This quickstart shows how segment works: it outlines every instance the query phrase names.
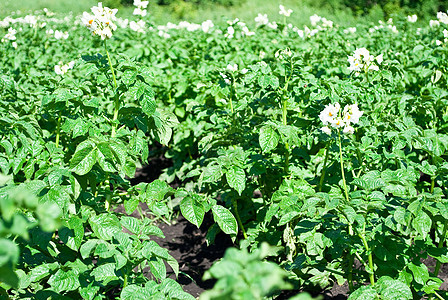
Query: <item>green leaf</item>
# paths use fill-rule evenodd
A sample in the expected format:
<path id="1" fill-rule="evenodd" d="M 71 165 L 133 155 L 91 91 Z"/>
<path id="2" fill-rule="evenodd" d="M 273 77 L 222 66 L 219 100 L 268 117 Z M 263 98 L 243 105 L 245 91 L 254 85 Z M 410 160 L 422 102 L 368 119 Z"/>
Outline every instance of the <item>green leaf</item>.
<path id="1" fill-rule="evenodd" d="M 377 298 L 377 293 L 374 288 L 373 288 L 369 285 L 367 286 L 363 286 L 359 288 L 352 293 L 350 295 L 348 299 L 349 300 L 376 300 Z"/>
<path id="2" fill-rule="evenodd" d="M 218 224 L 221 229 L 227 234 L 232 235 L 236 235 L 238 230 L 238 227 L 236 219 L 230 211 L 222 206 L 218 205 L 214 205 L 212 208 L 214 219 Z"/>
<path id="3" fill-rule="evenodd" d="M 70 270 L 66 272 L 60 269 L 58 271 L 49 278 L 48 283 L 54 291 L 58 293 L 70 291 L 77 289 L 80 285 L 79 279 L 77 274 L 71 270 Z"/>
<path id="4" fill-rule="evenodd" d="M 199 195 L 197 195 L 193 194 L 193 195 L 185 197 L 180 203 L 180 209 L 181 211 L 183 216 L 190 222 L 195 225 L 199 228 L 201 225 L 203 221 L 205 213 L 205 210 Z"/>
<path id="5" fill-rule="evenodd" d="M 425 239 L 427 237 L 432 225 L 432 221 L 431 219 L 425 211 L 420 210 L 417 216 L 413 219 L 412 224 L 413 228 Z"/>
<path id="6" fill-rule="evenodd" d="M 430 277 L 429 274 L 428 269 L 424 264 L 420 263 L 418 266 L 412 263 L 411 263 L 406 266 L 410 269 L 413 274 L 414 278 L 414 280 L 418 283 L 422 285 L 425 285 L 427 281 L 428 281 Z"/>
<path id="7" fill-rule="evenodd" d="M 261 148 L 264 153 L 269 152 L 273 150 L 277 147 L 279 140 L 279 135 L 276 131 L 272 126 L 266 125 L 267 126 L 263 126 L 260 130 L 259 139 L 259 143 Z"/>
<path id="8" fill-rule="evenodd" d="M 19 279 L 17 275 L 12 269 L 11 267 L 7 266 L 0 266 L 0 283 L 5 283 L 15 288 L 17 288 L 19 284 Z"/>
<path id="9" fill-rule="evenodd" d="M 104 213 L 97 216 L 93 216 L 88 220 L 91 226 L 93 231 L 98 238 L 105 240 L 111 240 L 115 232 L 119 232 L 122 228 L 120 223 L 118 219 L 115 215 L 108 213 Z"/>
<path id="10" fill-rule="evenodd" d="M 124 287 L 120 295 L 120 299 L 125 300 L 146 299 L 151 299 L 154 294 L 151 291 L 151 290 L 145 287 L 141 287 L 137 285 L 129 285 L 125 287 Z"/>
<path id="11" fill-rule="evenodd" d="M 79 175 L 84 175 L 88 173 L 92 168 L 96 162 L 98 154 L 96 145 L 90 140 L 87 140 L 79 144 L 70 162 L 70 167 L 71 171 Z"/>
<path id="12" fill-rule="evenodd" d="M 227 169 L 226 176 L 227 181 L 230 187 L 234 189 L 241 195 L 245 187 L 246 182 L 246 178 L 244 170 L 236 166 L 231 166 L 231 167 Z"/>
<path id="13" fill-rule="evenodd" d="M 148 264 L 150 268 L 151 273 L 153 274 L 156 279 L 161 280 L 165 278 L 166 276 L 166 267 L 162 259 L 158 257 L 153 257 L 147 261 Z"/>
<path id="14" fill-rule="evenodd" d="M 386 299 L 403 300 L 413 299 L 412 293 L 409 287 L 404 283 L 398 280 L 395 280 L 387 276 L 383 276 L 378 280 L 377 285 L 377 289 L 382 297 L 382 299 Z"/>
<path id="15" fill-rule="evenodd" d="M 103 284 L 106 284 L 112 280 L 114 280 L 118 278 L 115 273 L 115 263 L 107 263 L 97 267 L 91 272 L 91 276 L 94 276 L 96 281 L 103 281 Z"/>

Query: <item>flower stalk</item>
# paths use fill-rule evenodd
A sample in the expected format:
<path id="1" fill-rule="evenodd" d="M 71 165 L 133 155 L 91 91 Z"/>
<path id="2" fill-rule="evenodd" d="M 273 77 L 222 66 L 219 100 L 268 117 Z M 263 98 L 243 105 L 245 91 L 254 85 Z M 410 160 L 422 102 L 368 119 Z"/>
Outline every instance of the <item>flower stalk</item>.
<path id="1" fill-rule="evenodd" d="M 56 144 L 56 148 L 60 147 L 59 146 L 60 137 L 61 121 L 61 112 L 59 112 L 59 114 L 57 122 L 56 140 L 55 142 Z"/>
<path id="2" fill-rule="evenodd" d="M 112 121 L 112 127 L 111 138 L 115 137 L 116 132 L 118 115 L 119 107 L 119 99 L 115 93 L 114 101 L 114 109 Z M 107 47 L 107 43 L 105 39 L 104 41 L 104 45 L 108 60 L 113 79 L 114 86 L 114 90 L 116 94 L 117 92 L 117 83 L 114 69 L 111 60 Z"/>

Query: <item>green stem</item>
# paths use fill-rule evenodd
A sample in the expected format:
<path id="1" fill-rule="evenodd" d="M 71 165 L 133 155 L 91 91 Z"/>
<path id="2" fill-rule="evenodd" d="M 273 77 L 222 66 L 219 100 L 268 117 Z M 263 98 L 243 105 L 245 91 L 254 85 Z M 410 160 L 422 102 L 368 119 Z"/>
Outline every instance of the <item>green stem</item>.
<path id="1" fill-rule="evenodd" d="M 349 289 L 351 292 L 354 291 L 353 276 L 353 269 L 354 259 L 354 255 L 349 252 L 349 264 L 348 281 Z M 349 235 L 352 236 L 353 236 L 353 229 L 351 224 L 349 224 Z"/>
<path id="2" fill-rule="evenodd" d="M 376 285 L 375 284 L 374 275 L 374 271 L 373 258 L 372 253 L 369 247 L 366 239 L 363 232 L 363 234 L 359 234 L 359 236 L 363 242 L 363 244 L 365 248 L 368 255 L 368 261 L 370 270 L 369 274 L 369 278 L 372 286 Z"/>
<path id="3" fill-rule="evenodd" d="M 434 294 L 438 297 L 437 298 L 441 300 L 446 300 L 444 298 L 435 291 L 434 290 Z"/>
<path id="4" fill-rule="evenodd" d="M 325 157 L 322 172 L 319 183 L 318 191 L 321 192 L 325 176 L 327 166 L 327 162 L 329 154 L 329 147 L 330 143 L 328 142 L 325 149 Z"/>
<path id="5" fill-rule="evenodd" d="M 440 242 L 439 240 L 438 248 L 442 248 L 443 245 L 445 241 L 448 227 L 448 220 L 445 220 L 444 227 L 442 234 L 440 237 Z M 436 266 L 434 272 L 434 276 L 437 277 L 440 270 L 441 264 L 439 260 L 438 260 L 436 264 Z"/>
<path id="6" fill-rule="evenodd" d="M 237 203 L 237 199 L 235 198 L 231 200 L 234 207 L 236 218 L 238 223 L 241 228 L 243 235 L 244 239 L 247 239 L 247 235 L 245 230 L 243 224 L 239 215 Z"/>
<path id="7" fill-rule="evenodd" d="M 124 276 L 124 280 L 123 287 L 124 288 L 127 286 L 128 282 L 128 275 L 127 270 Z"/>
<path id="8" fill-rule="evenodd" d="M 61 118 L 61 112 L 59 112 L 59 116 L 57 122 L 57 126 L 56 139 L 55 144 L 56 142 L 56 148 L 60 147 L 59 146 L 60 136 Z"/>
<path id="9" fill-rule="evenodd" d="M 431 180 L 431 184 L 430 193 L 432 194 L 434 191 L 435 181 L 435 177 L 432 177 Z"/>
<path id="10" fill-rule="evenodd" d="M 284 126 L 287 126 L 287 99 L 285 95 L 284 98 L 282 101 L 282 122 Z M 289 146 L 288 142 L 285 142 L 286 153 L 285 158 L 285 171 L 286 175 L 289 175 L 289 156 L 290 156 Z"/>
<path id="11" fill-rule="evenodd" d="M 115 96 L 114 103 L 114 110 L 112 122 L 112 131 L 111 136 L 115 138 L 116 126 L 117 128 L 116 120 L 118 119 L 119 103 L 119 99 L 116 94 Z M 115 93 L 117 93 L 117 83 L 114 69 L 111 60 L 109 53 L 107 49 L 107 44 L 105 39 L 104 41 L 104 45 L 107 56 L 110 69 L 112 73 L 113 81 L 114 85 Z"/>
<path id="12" fill-rule="evenodd" d="M 348 191 L 346 183 L 344 168 L 343 162 L 342 145 L 342 141 L 340 131 L 338 128 L 338 134 L 340 158 L 341 171 L 343 182 L 343 183 L 347 205 L 350 201 L 349 200 Z"/>

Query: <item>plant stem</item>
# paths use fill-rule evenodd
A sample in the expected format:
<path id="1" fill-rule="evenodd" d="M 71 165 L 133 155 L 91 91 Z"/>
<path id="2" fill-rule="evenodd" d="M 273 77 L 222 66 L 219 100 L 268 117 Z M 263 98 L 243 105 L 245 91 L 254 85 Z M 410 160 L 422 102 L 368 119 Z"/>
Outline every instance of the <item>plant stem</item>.
<path id="1" fill-rule="evenodd" d="M 346 200 L 347 204 L 351 201 L 349 201 L 348 191 L 345 178 L 344 167 L 343 163 L 342 144 L 342 140 L 339 128 L 338 130 L 339 152 L 340 156 L 340 160 L 341 172 L 342 176 L 345 195 Z M 354 287 L 353 286 L 353 267 L 354 259 L 353 255 L 349 253 L 349 272 L 348 277 L 349 287 L 350 291 L 353 291 Z M 351 224 L 349 224 L 349 235 L 353 237 L 353 229 Z"/>
<path id="2" fill-rule="evenodd" d="M 348 281 L 349 289 L 351 292 L 354 291 L 353 278 L 353 272 L 354 256 L 349 251 L 349 264 Z M 351 224 L 349 224 L 349 235 L 352 236 L 353 234 L 353 229 Z"/>
<path id="3" fill-rule="evenodd" d="M 111 137 L 115 137 L 116 128 L 117 126 L 116 121 L 118 117 L 119 103 L 117 95 L 115 95 L 114 104 L 114 110 L 112 122 L 112 128 Z M 117 83 L 114 69 L 111 60 L 109 53 L 107 49 L 107 44 L 105 39 L 104 41 L 104 45 L 108 60 L 113 79 L 114 85 L 115 93 L 117 93 Z"/>
<path id="4" fill-rule="evenodd" d="M 329 147 L 330 143 L 328 142 L 325 148 L 325 157 L 322 172 L 319 183 L 318 191 L 321 192 L 325 176 L 327 166 L 327 162 L 329 154 Z"/>
<path id="5" fill-rule="evenodd" d="M 57 126 L 56 139 L 55 144 L 56 142 L 56 148 L 60 147 L 59 146 L 60 136 L 61 118 L 61 112 L 59 112 L 59 114 L 57 122 Z"/>
<path id="6" fill-rule="evenodd" d="M 431 177 L 431 184 L 430 193 L 432 194 L 434 191 L 435 181 L 435 177 Z"/>
<path id="7" fill-rule="evenodd" d="M 284 98 L 282 101 L 282 122 L 284 126 L 287 126 L 287 98 L 285 95 Z M 289 146 L 288 142 L 285 142 L 286 153 L 285 158 L 285 171 L 286 175 L 289 175 Z"/>
<path id="8" fill-rule="evenodd" d="M 343 162 L 342 145 L 342 141 L 340 131 L 338 128 L 338 134 L 340 158 L 341 171 L 343 182 L 343 183 L 347 205 L 350 201 L 349 200 L 348 191 L 346 183 L 344 168 Z"/>
<path id="9" fill-rule="evenodd" d="M 247 239 L 247 235 L 245 230 L 243 224 L 239 215 L 237 203 L 237 199 L 235 198 L 231 200 L 234 207 L 236 218 L 238 223 L 241 228 L 243 235 L 244 239 Z"/>
<path id="10" fill-rule="evenodd" d="M 124 275 L 124 279 L 123 288 L 125 288 L 127 286 L 128 282 L 128 274 L 126 269 L 126 274 Z"/>
<path id="11" fill-rule="evenodd" d="M 363 244 L 365 248 L 368 255 L 368 261 L 370 270 L 369 275 L 370 282 L 373 287 L 375 284 L 374 276 L 374 272 L 373 259 L 371 251 L 369 247 L 366 239 L 363 232 L 363 234 L 359 234 L 359 236 L 363 242 Z"/>

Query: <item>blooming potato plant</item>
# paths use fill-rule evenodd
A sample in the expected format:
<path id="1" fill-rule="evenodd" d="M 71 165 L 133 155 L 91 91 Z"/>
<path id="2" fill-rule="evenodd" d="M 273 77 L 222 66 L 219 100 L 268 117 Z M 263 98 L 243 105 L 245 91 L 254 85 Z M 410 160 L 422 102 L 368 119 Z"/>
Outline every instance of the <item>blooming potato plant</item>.
<path id="1" fill-rule="evenodd" d="M 335 104 L 330 104 L 326 106 L 324 110 L 320 113 L 319 117 L 322 122 L 324 126 L 320 129 L 324 132 L 330 135 L 331 133 L 331 128 L 337 128 L 335 129 L 343 128 L 343 133 L 347 133 L 354 134 L 354 128 L 350 125 L 359 123 L 359 119 L 364 112 L 359 110 L 357 104 L 350 105 L 346 105 L 341 115 L 340 104 L 336 102 Z M 330 127 L 327 126 L 330 125 Z"/>
<path id="2" fill-rule="evenodd" d="M 357 48 L 352 56 L 348 56 L 348 62 L 351 64 L 348 68 L 349 71 L 354 72 L 356 76 L 359 76 L 361 72 L 367 73 L 369 71 L 379 71 L 379 66 L 383 60 L 383 55 L 381 54 L 375 57 L 365 48 Z"/>
<path id="3" fill-rule="evenodd" d="M 183 270 L 166 249 L 156 243 L 153 236 L 164 237 L 155 220 L 168 220 L 177 211 L 198 228 L 209 224 L 206 243 L 213 243 L 222 230 L 240 250 L 233 249 L 205 275 L 218 280 L 214 288 L 201 297 L 275 297 L 282 289 L 321 290 L 348 283 L 350 299 L 391 299 L 448 298 L 441 289 L 443 264 L 447 263 L 448 208 L 446 185 L 448 178 L 448 99 L 446 74 L 448 55 L 445 47 L 437 47 L 436 40 L 443 40 L 447 14 L 439 13 L 436 21 L 419 29 L 405 17 L 374 25 L 360 24 L 347 30 L 315 14 L 304 29 L 287 23 L 285 13 L 270 20 L 261 11 L 253 28 L 243 20 L 171 23 L 151 27 L 148 19 L 119 19 L 117 11 L 98 5 L 81 17 L 51 16 L 48 11 L 26 16 L 15 15 L 0 21 L 0 33 L 3 38 L 0 71 L 0 293 L 12 299 L 35 298 L 106 299 L 192 299 L 173 278 Z M 138 167 L 160 156 L 170 163 L 154 181 L 136 183 L 135 174 Z M 351 71 L 366 76 L 368 85 L 350 75 Z M 146 9 L 145 1 L 136 1 L 136 8 Z M 353 52 L 353 44 L 364 47 Z"/>

